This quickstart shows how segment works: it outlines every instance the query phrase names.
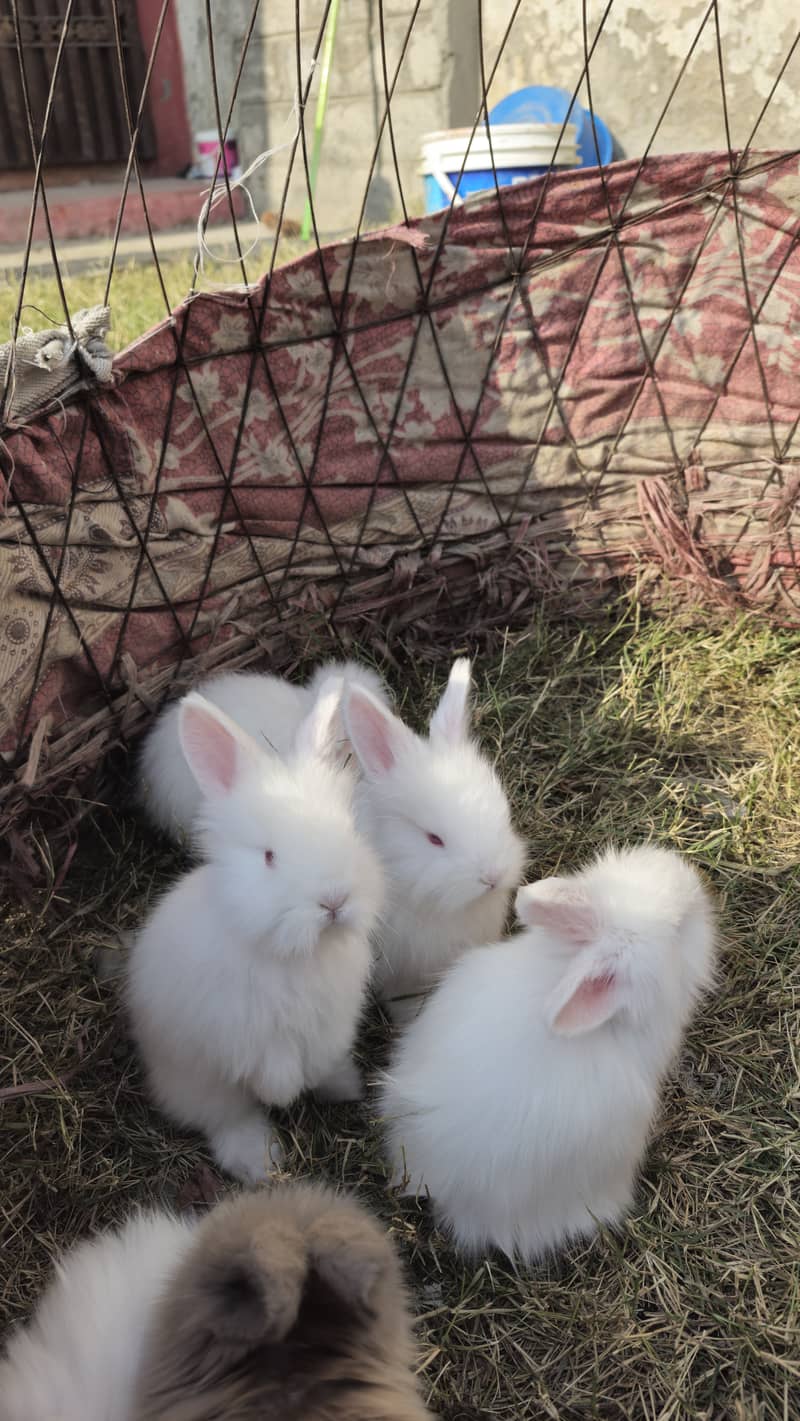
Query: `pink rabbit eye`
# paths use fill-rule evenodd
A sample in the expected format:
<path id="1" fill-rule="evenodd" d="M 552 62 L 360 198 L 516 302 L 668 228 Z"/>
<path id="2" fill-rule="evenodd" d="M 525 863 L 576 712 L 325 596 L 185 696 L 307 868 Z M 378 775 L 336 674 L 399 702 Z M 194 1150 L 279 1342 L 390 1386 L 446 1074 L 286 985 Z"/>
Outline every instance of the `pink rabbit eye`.
<path id="1" fill-rule="evenodd" d="M 427 835 L 428 841 L 433 845 L 439 847 L 444 847 L 444 840 L 437 834 L 430 832 Z"/>
<path id="2" fill-rule="evenodd" d="M 273 865 L 275 857 L 274 851 L 270 849 L 267 849 L 264 855 L 266 864 L 270 866 Z"/>

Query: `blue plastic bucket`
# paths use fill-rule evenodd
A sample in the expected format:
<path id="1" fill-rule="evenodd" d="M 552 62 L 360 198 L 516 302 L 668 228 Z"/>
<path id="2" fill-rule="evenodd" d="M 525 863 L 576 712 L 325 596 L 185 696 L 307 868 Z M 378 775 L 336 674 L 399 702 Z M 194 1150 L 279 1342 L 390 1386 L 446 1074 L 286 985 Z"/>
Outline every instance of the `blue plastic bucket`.
<path id="1" fill-rule="evenodd" d="M 593 126 L 591 114 L 581 106 L 569 91 L 547 86 L 528 86 L 508 95 L 494 106 L 489 115 L 491 125 L 533 123 L 547 123 L 561 125 L 568 117 L 577 129 L 578 167 L 605 165 L 624 157 L 623 150 L 602 119 L 595 113 Z"/>
<path id="2" fill-rule="evenodd" d="M 431 212 L 455 202 L 459 203 L 469 194 L 494 189 L 495 185 L 508 186 L 545 173 L 552 166 L 569 168 L 578 166 L 576 126 L 570 123 L 562 134 L 562 123 L 493 123 L 490 134 L 485 124 L 473 129 L 455 129 L 427 135 L 423 141 L 423 159 L 420 171 L 424 179 L 426 211 Z"/>

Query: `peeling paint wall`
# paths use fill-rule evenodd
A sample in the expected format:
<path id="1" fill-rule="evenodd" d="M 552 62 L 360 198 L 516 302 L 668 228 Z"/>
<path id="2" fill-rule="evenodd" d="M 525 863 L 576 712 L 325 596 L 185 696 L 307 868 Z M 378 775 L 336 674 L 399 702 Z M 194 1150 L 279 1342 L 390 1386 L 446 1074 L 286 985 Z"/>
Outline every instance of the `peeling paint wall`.
<path id="1" fill-rule="evenodd" d="M 725 149 L 728 145 L 713 13 L 698 38 L 709 0 L 614 0 L 590 61 L 592 102 L 629 156 L 639 156 L 647 145 L 685 61 L 686 69 L 653 141 L 652 152 Z M 739 148 L 747 142 L 800 26 L 798 0 L 719 0 L 719 25 L 731 145 Z M 522 0 L 490 93 L 493 101 L 526 84 L 541 83 L 574 90 L 585 60 L 581 0 Z M 800 44 L 785 71 L 753 142 L 760 148 L 794 147 L 800 127 Z M 484 0 L 484 44 L 490 65 L 500 48 L 516 0 Z M 606 8 L 606 0 L 586 0 L 587 28 L 590 47 Z M 585 82 L 579 95 L 586 104 L 587 92 Z"/>
<path id="2" fill-rule="evenodd" d="M 629 156 L 641 155 L 649 141 L 690 50 L 686 69 L 652 144 L 654 152 L 725 149 L 727 143 L 713 14 L 697 38 L 709 0 L 614 0 L 592 56 L 590 73 L 593 103 Z M 348 0 L 341 0 L 318 192 L 319 227 L 326 234 L 351 230 L 362 204 L 384 101 L 378 26 L 382 9 L 390 76 L 402 53 L 417 0 Z M 394 135 L 403 187 L 411 213 L 421 211 L 420 142 L 427 131 L 472 123 L 480 96 L 478 0 L 421 0 L 392 101 Z M 800 24 L 799 0 L 719 0 L 720 30 L 731 142 L 741 147 L 750 136 Z M 232 126 L 245 167 L 258 153 L 290 141 L 297 125 L 293 110 L 296 87 L 295 0 L 262 0 L 244 69 Z M 542 83 L 573 90 L 582 70 L 584 52 L 581 0 L 521 0 L 490 91 L 491 102 L 526 83 Z M 216 127 L 204 8 L 197 0 L 177 0 L 192 130 Z M 252 0 L 212 0 L 216 65 L 224 115 L 251 14 Z M 754 137 L 758 147 L 791 148 L 800 132 L 800 44 Z M 376 226 L 399 214 L 400 206 L 387 131 L 366 220 Z M 484 70 L 489 76 L 518 0 L 482 0 Z M 277 152 L 248 184 L 258 211 L 279 206 L 288 157 Z M 301 57 L 306 74 L 324 7 L 324 0 L 302 0 Z M 306 183 L 298 157 L 287 212 L 301 216 Z M 590 45 L 603 17 L 607 0 L 585 0 Z M 310 143 L 319 77 L 316 73 L 306 114 L 306 132 Z"/>

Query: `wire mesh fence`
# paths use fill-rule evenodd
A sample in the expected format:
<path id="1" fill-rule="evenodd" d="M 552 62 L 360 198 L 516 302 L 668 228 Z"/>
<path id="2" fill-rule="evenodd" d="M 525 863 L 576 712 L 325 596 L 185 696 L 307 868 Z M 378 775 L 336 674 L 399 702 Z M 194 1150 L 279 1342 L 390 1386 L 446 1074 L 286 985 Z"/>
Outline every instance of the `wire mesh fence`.
<path id="1" fill-rule="evenodd" d="M 799 150 L 784 141 L 798 61 L 797 23 L 776 4 L 756 83 L 741 104 L 741 7 L 712 0 L 674 26 L 665 4 L 652 11 L 643 50 L 629 3 L 575 4 L 559 19 L 525 3 L 322 0 L 215 4 L 1 1 L 0 26 L 5 168 L 25 171 L 30 199 L 15 269 L 9 348 L 0 366 L 5 527 L 0 553 L 1 824 L 17 856 L 30 855 L 18 826 L 33 802 L 62 819 L 85 804 L 85 773 L 144 725 L 161 698 L 211 667 L 264 659 L 283 670 L 324 640 L 369 639 L 391 655 L 403 644 L 426 656 L 524 616 L 542 594 L 588 610 L 622 578 L 666 571 L 708 600 L 798 621 L 797 515 Z M 552 53 L 566 32 L 570 91 L 555 139 L 555 163 L 534 180 L 506 187 L 490 111 L 515 77 Z M 114 199 L 88 319 L 70 297 L 74 279 L 63 219 L 64 163 L 100 165 Z M 213 147 L 240 160 L 220 160 L 211 181 L 183 177 L 196 230 L 177 278 L 155 215 L 165 181 L 158 153 L 176 165 L 189 153 L 175 87 L 191 115 L 210 103 Z M 560 168 L 580 99 L 597 154 L 602 113 L 624 128 L 635 76 L 619 67 L 669 37 L 627 160 Z M 424 131 L 467 126 L 448 206 L 425 214 L 419 152 Z M 109 364 L 103 311 L 118 319 L 149 282 L 162 321 Z M 487 189 L 464 199 L 471 144 L 489 147 Z M 707 112 L 698 153 L 675 153 L 700 91 Z M 131 278 L 122 260 L 131 221 L 141 225 L 148 258 Z M 45 262 L 51 284 L 48 308 L 29 298 Z"/>

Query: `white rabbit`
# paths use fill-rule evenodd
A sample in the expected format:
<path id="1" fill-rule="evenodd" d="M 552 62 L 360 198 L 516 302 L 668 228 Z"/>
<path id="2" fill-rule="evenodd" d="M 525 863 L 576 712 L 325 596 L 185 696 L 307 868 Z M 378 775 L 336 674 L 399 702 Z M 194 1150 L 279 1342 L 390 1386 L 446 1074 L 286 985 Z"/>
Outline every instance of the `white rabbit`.
<path id="1" fill-rule="evenodd" d="M 10 1334 L 6 1359 L 0 1362 L 0 1418 L 4 1421 L 129 1421 L 147 1330 L 155 1301 L 190 1247 L 194 1226 L 166 1214 L 135 1214 L 121 1230 L 79 1244 L 56 1266 L 56 1276 L 44 1296 L 31 1324 Z"/>
<path id="2" fill-rule="evenodd" d="M 471 1252 L 492 1246 L 528 1261 L 619 1220 L 632 1204 L 636 1175 L 659 1102 L 659 1088 L 676 1055 L 695 1001 L 713 983 L 715 930 L 711 903 L 695 870 L 677 854 L 652 846 L 608 851 L 574 877 L 550 878 L 519 889 L 517 915 L 528 930 L 503 944 L 473 950 L 453 967 L 401 1040 L 381 1096 L 392 1160 L 411 1192 L 426 1188 L 458 1244 Z"/>
<path id="3" fill-rule="evenodd" d="M 193 692 L 182 701 L 179 720 L 180 745 L 205 798 L 199 822 L 208 862 L 187 874 L 165 895 L 133 942 L 128 969 L 127 994 L 134 1033 L 156 1101 L 175 1122 L 205 1130 L 219 1165 L 245 1181 L 263 1177 L 266 1155 L 280 1156 L 261 1105 L 286 1106 L 308 1087 L 339 1100 L 360 1095 L 360 1079 L 350 1055 L 370 969 L 369 933 L 380 905 L 382 877 L 379 862 L 355 830 L 352 803 L 354 775 L 330 761 L 330 737 L 338 706 L 338 691 L 323 693 L 299 729 L 294 750 L 285 762 L 266 752 L 222 712 Z"/>
<path id="4" fill-rule="evenodd" d="M 355 751 L 365 779 L 356 796 L 357 823 L 381 859 L 392 890 L 384 927 L 376 938 L 375 984 L 398 1021 L 414 1014 L 422 994 L 465 947 L 491 942 L 501 934 L 511 890 L 519 883 L 524 858 L 522 846 L 511 825 L 508 802 L 496 773 L 469 734 L 470 662 L 462 658 L 453 665 L 445 692 L 431 721 L 428 738 L 417 736 L 389 708 L 377 676 L 352 662 L 323 665 L 304 689 L 271 676 L 230 674 L 205 683 L 202 691 L 255 738 L 284 754 L 300 716 L 328 688 L 343 687 L 342 714 L 332 733 Z M 148 813 L 166 831 L 188 830 L 201 802 L 196 782 L 180 754 L 178 734 L 179 705 L 164 711 L 144 744 L 143 761 Z"/>
<path id="5" fill-rule="evenodd" d="M 409 1311 L 398 1262 L 388 1236 L 363 1208 L 324 1189 L 292 1187 L 241 1195 L 216 1206 L 206 1218 L 178 1219 L 162 1211 L 134 1215 L 120 1228 L 78 1245 L 65 1255 L 29 1326 L 12 1333 L 0 1369 L 0 1415 L 3 1421 L 175 1421 L 207 1421 L 224 1416 L 254 1421 L 305 1421 L 324 1415 L 330 1421 L 424 1420 L 428 1415 L 415 1386 Z"/>
<path id="6" fill-rule="evenodd" d="M 297 686 L 275 675 L 253 672 L 234 672 L 215 675 L 199 683 L 195 691 L 223 711 L 264 748 L 284 757 L 290 752 L 300 723 L 323 692 L 342 687 L 343 683 L 364 685 L 380 700 L 385 700 L 386 690 L 379 677 L 369 669 L 351 661 L 340 663 L 327 663 L 318 668 L 306 686 Z M 202 793 L 180 750 L 179 730 L 180 700 L 163 709 L 143 743 L 139 770 L 141 799 L 145 811 L 157 827 L 174 837 L 188 836 L 201 805 Z M 338 718 L 331 738 L 342 740 L 343 762 L 350 750 L 344 742 L 344 731 Z"/>
<path id="7" fill-rule="evenodd" d="M 512 827 L 508 801 L 496 773 L 469 733 L 470 662 L 459 658 L 452 667 L 446 688 L 431 720 L 427 739 L 414 733 L 364 686 L 345 685 L 342 704 L 344 727 L 364 774 L 355 801 L 358 824 L 381 857 L 387 877 L 387 906 L 376 944 L 375 984 L 397 1021 L 406 1019 L 418 1009 L 420 997 L 465 948 L 494 941 L 502 931 L 511 890 L 519 883 L 524 861 L 523 845 Z"/>

